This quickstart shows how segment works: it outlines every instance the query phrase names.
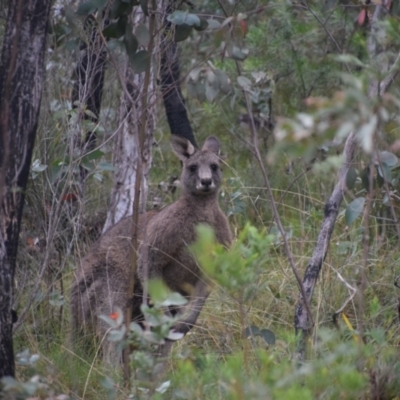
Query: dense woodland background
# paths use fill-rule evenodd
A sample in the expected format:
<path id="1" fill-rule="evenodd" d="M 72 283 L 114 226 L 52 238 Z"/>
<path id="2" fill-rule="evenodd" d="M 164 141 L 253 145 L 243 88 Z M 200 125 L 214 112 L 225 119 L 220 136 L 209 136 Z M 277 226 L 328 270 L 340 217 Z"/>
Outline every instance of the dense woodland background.
<path id="1" fill-rule="evenodd" d="M 4 398 L 119 398 L 218 399 L 397 399 L 400 392 L 399 321 L 400 228 L 399 224 L 400 146 L 399 126 L 400 86 L 398 78 L 400 42 L 399 3 L 390 1 L 241 1 L 229 0 L 186 2 L 106 1 L 92 0 L 77 4 L 67 0 L 53 2 L 47 37 L 42 101 L 20 231 L 13 306 L 18 315 L 13 334 L 17 379 L 3 379 Z M 95 350 L 89 357 L 71 349 L 69 341 L 69 293 L 75 266 L 106 227 L 132 211 L 137 163 L 140 158 L 146 209 L 158 208 L 175 200 L 179 194 L 180 163 L 170 149 L 171 131 L 201 143 L 211 134 L 219 137 L 226 157 L 220 203 L 229 218 L 236 240 L 228 254 L 211 243 L 205 233 L 194 249 L 215 285 L 195 329 L 175 346 L 167 374 L 159 383 L 156 392 L 146 380 L 153 366 L 149 349 L 138 350 L 131 363 L 136 373 L 129 384 L 124 386 L 120 368 L 104 365 Z M 170 116 L 166 88 L 179 88 L 185 100 L 188 123 Z M 4 38 L 8 6 L 0 11 L 0 35 Z M 301 302 L 299 281 L 303 279 L 308 302 Z M 148 6 L 155 26 L 149 28 Z M 89 65 L 95 66 L 91 76 L 85 76 Z M 312 312 L 312 321 L 305 316 L 308 307 Z M 167 71 L 162 57 L 170 57 Z M 179 64 L 180 80 L 174 74 Z"/>

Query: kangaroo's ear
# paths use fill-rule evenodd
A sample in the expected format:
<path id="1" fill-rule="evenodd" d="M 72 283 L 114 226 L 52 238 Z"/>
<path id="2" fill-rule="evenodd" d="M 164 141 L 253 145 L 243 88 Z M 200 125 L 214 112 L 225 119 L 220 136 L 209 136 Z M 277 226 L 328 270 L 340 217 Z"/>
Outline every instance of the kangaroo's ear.
<path id="1" fill-rule="evenodd" d="M 172 135 L 172 141 L 171 141 L 174 153 L 177 155 L 180 160 L 185 161 L 190 157 L 196 152 L 196 149 L 190 141 L 180 136 L 176 135 Z"/>
<path id="2" fill-rule="evenodd" d="M 219 156 L 220 154 L 220 143 L 218 139 L 214 136 L 209 136 L 206 140 L 203 146 L 202 150 L 205 151 L 210 151 L 214 153 Z"/>

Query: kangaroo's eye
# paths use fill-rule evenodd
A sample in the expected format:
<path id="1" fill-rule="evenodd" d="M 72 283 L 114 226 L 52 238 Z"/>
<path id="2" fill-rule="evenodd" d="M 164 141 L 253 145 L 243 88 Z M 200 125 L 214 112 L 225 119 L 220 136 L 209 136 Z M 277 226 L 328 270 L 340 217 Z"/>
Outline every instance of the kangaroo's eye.
<path id="1" fill-rule="evenodd" d="M 211 164 L 210 169 L 211 167 L 211 170 L 215 172 L 216 170 L 217 172 L 218 166 L 217 164 Z"/>
<path id="2" fill-rule="evenodd" d="M 193 165 L 189 166 L 189 168 L 190 172 L 194 173 L 195 171 L 196 173 L 197 167 L 196 165 Z"/>

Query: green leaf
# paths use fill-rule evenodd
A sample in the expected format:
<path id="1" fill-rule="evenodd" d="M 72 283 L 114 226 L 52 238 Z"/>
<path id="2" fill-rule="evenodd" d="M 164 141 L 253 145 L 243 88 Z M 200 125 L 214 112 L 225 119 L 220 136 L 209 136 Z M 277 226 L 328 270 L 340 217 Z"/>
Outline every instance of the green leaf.
<path id="1" fill-rule="evenodd" d="M 86 162 L 98 159 L 102 157 L 105 153 L 100 150 L 95 150 L 88 153 L 82 158 L 83 163 L 84 162 Z"/>
<path id="2" fill-rule="evenodd" d="M 132 59 L 136 53 L 138 46 L 138 42 L 135 36 L 132 31 L 132 26 L 129 22 L 127 25 L 126 23 L 125 36 L 124 41 L 127 53 L 130 59 Z"/>
<path id="3" fill-rule="evenodd" d="M 220 70 L 216 70 L 215 73 L 219 88 L 223 94 L 228 94 L 230 93 L 232 88 L 231 89 L 230 81 L 228 77 L 224 71 Z"/>
<path id="4" fill-rule="evenodd" d="M 353 247 L 353 243 L 350 241 L 343 241 L 338 243 L 337 244 L 337 253 L 343 255 L 347 254 L 352 248 Z"/>
<path id="5" fill-rule="evenodd" d="M 113 38 L 117 39 L 120 38 L 125 34 L 126 30 L 127 22 L 127 17 L 125 16 L 121 16 L 118 21 L 114 23 L 112 23 L 103 30 L 103 33 L 105 37 L 109 38 Z"/>
<path id="6" fill-rule="evenodd" d="M 208 26 L 208 24 L 207 20 L 201 17 L 199 17 L 200 21 L 200 26 L 194 25 L 193 26 L 195 30 L 200 31 L 206 30 Z"/>
<path id="7" fill-rule="evenodd" d="M 229 54 L 231 58 L 238 61 L 242 61 L 246 59 L 249 53 L 249 50 L 245 48 L 239 48 L 238 46 L 234 45 L 233 44 L 232 49 Z"/>
<path id="8" fill-rule="evenodd" d="M 77 14 L 82 15 L 87 15 L 97 10 L 101 10 L 107 5 L 108 1 L 109 0 L 89 0 L 89 1 L 82 3 L 78 6 L 77 13 Z"/>
<path id="9" fill-rule="evenodd" d="M 275 335 L 271 330 L 267 329 L 263 329 L 259 331 L 258 335 L 262 337 L 266 343 L 270 345 L 274 345 L 276 341 L 276 339 Z"/>
<path id="10" fill-rule="evenodd" d="M 73 51 L 77 49 L 78 49 L 80 44 L 79 39 L 75 38 L 65 42 L 63 46 L 67 51 Z"/>
<path id="11" fill-rule="evenodd" d="M 111 18 L 115 19 L 122 16 L 126 16 L 130 14 L 132 12 L 133 6 L 134 4 L 129 3 L 122 0 L 114 0 L 112 5 L 111 12 Z"/>
<path id="12" fill-rule="evenodd" d="M 383 162 L 377 168 L 379 176 L 386 180 L 387 182 L 391 182 L 392 180 L 392 175 L 391 168 L 385 163 L 387 162 Z"/>
<path id="13" fill-rule="evenodd" d="M 146 26 L 142 24 L 140 24 L 137 28 L 135 32 L 136 37 L 140 45 L 147 47 L 149 43 L 150 39 L 150 35 L 148 30 Z"/>
<path id="14" fill-rule="evenodd" d="M 130 58 L 131 65 L 134 72 L 139 73 L 146 71 L 146 70 L 150 65 L 151 57 L 150 53 L 146 50 L 141 50 L 135 54 L 131 57 Z"/>
<path id="15" fill-rule="evenodd" d="M 337 61 L 345 63 L 352 64 L 359 67 L 367 68 L 367 66 L 363 63 L 356 57 L 350 54 L 342 54 L 335 57 Z"/>
<path id="16" fill-rule="evenodd" d="M 260 330 L 257 326 L 252 326 L 254 325 L 250 326 L 245 329 L 243 334 L 244 338 L 250 338 L 259 334 Z"/>
<path id="17" fill-rule="evenodd" d="M 107 340 L 111 342 L 118 342 L 122 340 L 125 336 L 126 331 L 126 327 L 127 326 L 123 325 L 117 330 L 112 330 L 108 333 Z"/>
<path id="18" fill-rule="evenodd" d="M 170 386 L 171 381 L 169 380 L 164 382 L 161 385 L 155 389 L 157 391 L 155 392 L 161 393 L 165 393 Z"/>
<path id="19" fill-rule="evenodd" d="M 347 208 L 345 214 L 345 218 L 347 226 L 349 226 L 356 219 L 362 214 L 364 207 L 365 202 L 365 198 L 363 197 L 359 197 L 361 198 L 357 198 L 350 203 Z"/>
<path id="20" fill-rule="evenodd" d="M 194 14 L 189 13 L 185 11 L 181 11 L 177 10 L 179 11 L 174 11 L 172 14 L 168 15 L 167 20 L 174 24 L 178 26 L 183 25 L 188 25 L 192 27 L 194 26 L 199 28 L 199 30 L 201 30 L 202 24 L 207 24 L 206 26 L 208 26 L 208 24 L 206 20 L 202 23 L 201 19 L 196 15 Z"/>
<path id="21" fill-rule="evenodd" d="M 354 188 L 357 177 L 357 173 L 355 169 L 352 167 L 350 167 L 346 175 L 346 187 L 350 190 L 352 190 Z"/>
<path id="22" fill-rule="evenodd" d="M 379 161 L 382 163 L 385 163 L 387 166 L 392 167 L 396 166 L 398 163 L 398 158 L 392 153 L 387 151 L 383 151 L 379 153 L 379 160 L 377 156 L 377 154 L 375 157 L 376 159 L 375 163 L 379 165 Z"/>
<path id="23" fill-rule="evenodd" d="M 176 25 L 175 29 L 175 33 L 174 38 L 175 42 L 178 42 L 183 41 L 189 37 L 192 31 L 192 26 L 185 24 L 181 24 L 183 25 Z"/>
<path id="24" fill-rule="evenodd" d="M 149 16 L 148 7 L 148 0 L 140 0 L 140 5 L 144 14 L 147 16 Z"/>
<path id="25" fill-rule="evenodd" d="M 243 76 L 238 76 L 237 79 L 237 81 L 239 85 L 242 89 L 246 90 L 250 90 L 251 86 L 251 81 L 247 78 Z"/>
<path id="26" fill-rule="evenodd" d="M 136 332 L 134 333 L 141 335 L 143 333 L 143 329 L 142 326 L 137 323 L 133 322 L 131 322 L 129 326 L 129 330 L 132 332 Z"/>
<path id="27" fill-rule="evenodd" d="M 208 19 L 207 22 L 207 30 L 217 30 L 221 28 L 221 23 L 214 19 Z"/>
<path id="28" fill-rule="evenodd" d="M 209 102 L 213 102 L 216 97 L 217 97 L 218 93 L 218 89 L 212 84 L 207 81 L 205 85 L 205 93 L 206 97 Z"/>
<path id="29" fill-rule="evenodd" d="M 179 293 L 175 292 L 171 292 L 166 299 L 160 303 L 160 305 L 165 307 L 172 306 L 178 306 L 187 304 L 188 300 L 183 296 Z"/>
<path id="30" fill-rule="evenodd" d="M 87 15 L 95 11 L 96 9 L 95 4 L 94 6 L 93 1 L 86 1 L 88 2 L 81 3 L 78 7 L 77 11 L 75 12 L 79 15 Z"/>
<path id="31" fill-rule="evenodd" d="M 368 165 L 367 167 L 362 170 L 360 174 L 361 179 L 363 184 L 363 186 L 368 193 L 370 189 L 370 169 Z"/>
<path id="32" fill-rule="evenodd" d="M 106 389 L 108 389 L 110 390 L 115 388 L 115 384 L 114 382 L 110 377 L 106 376 L 100 380 L 101 385 Z"/>
<path id="33" fill-rule="evenodd" d="M 97 164 L 98 169 L 99 169 L 103 171 L 111 171 L 111 172 L 115 170 L 115 167 L 110 163 L 106 161 L 102 161 Z"/>

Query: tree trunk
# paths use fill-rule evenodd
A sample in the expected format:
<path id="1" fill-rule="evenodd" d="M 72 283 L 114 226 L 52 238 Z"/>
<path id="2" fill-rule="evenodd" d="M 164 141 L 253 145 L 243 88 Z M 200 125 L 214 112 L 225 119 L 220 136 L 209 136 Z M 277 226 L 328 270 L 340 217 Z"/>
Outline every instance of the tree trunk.
<path id="1" fill-rule="evenodd" d="M 126 56 L 122 74 L 126 83 L 125 89 L 121 94 L 119 130 L 113 153 L 113 165 L 115 169 L 113 189 L 106 221 L 103 229 L 103 233 L 123 218 L 132 214 L 139 152 L 139 132 L 141 123 L 142 101 L 144 90 L 144 74 L 134 74 Z M 151 165 L 153 136 L 156 123 L 156 113 L 155 80 L 154 76 L 150 81 L 148 91 L 149 95 L 148 102 L 144 146 L 142 150 L 143 156 L 140 204 L 144 211 L 148 188 L 147 177 Z M 138 8 L 133 16 L 133 27 L 143 20 L 144 15 Z"/>
<path id="2" fill-rule="evenodd" d="M 126 66 L 124 75 L 127 79 L 127 90 L 129 91 L 131 98 L 138 100 L 136 104 L 132 105 L 130 100 L 124 92 L 121 96 L 120 113 L 120 131 L 118 134 L 113 153 L 113 164 L 115 169 L 113 190 L 111 196 L 111 203 L 103 230 L 103 233 L 123 218 L 132 214 L 137 166 L 137 162 L 139 155 L 139 150 L 138 135 L 140 115 L 140 97 L 134 88 L 140 88 L 143 84 L 143 79 L 138 74 L 134 75 L 126 59 Z M 155 122 L 155 112 L 148 112 L 152 116 L 148 121 L 145 147 L 146 163 L 143 167 L 142 188 L 140 202 L 144 209 L 145 200 L 147 196 L 147 177 L 151 164 L 151 147 Z"/>
<path id="3" fill-rule="evenodd" d="M 44 71 L 43 65 L 44 59 L 46 36 L 51 0 L 17 0 L 9 3 L 7 22 L 3 45 L 0 72 L 0 237 L 0 376 L 14 376 L 15 372 L 12 337 L 12 315 L 13 285 L 20 224 L 25 193 L 38 121 Z"/>
<path id="4" fill-rule="evenodd" d="M 74 77 L 75 81 L 72 93 L 72 108 L 78 112 L 78 116 L 77 123 L 80 124 L 84 121 L 90 121 L 97 124 L 99 120 L 106 65 L 107 55 L 103 39 L 99 34 L 98 29 L 104 29 L 108 24 L 108 16 L 110 7 L 107 7 L 103 14 L 104 14 L 102 26 L 98 27 L 93 15 L 90 15 L 86 18 L 84 28 L 87 35 L 85 42 L 81 47 L 79 60 L 74 71 Z M 96 132 L 89 130 L 85 133 L 83 141 L 79 128 L 76 137 L 76 144 L 80 149 L 82 155 L 92 150 L 96 147 Z M 84 186 L 87 173 L 86 168 L 80 167 L 80 175 L 81 195 L 84 196 Z"/>
<path id="5" fill-rule="evenodd" d="M 181 136 L 187 139 L 196 147 L 197 147 L 192 128 L 189 121 L 183 96 L 180 87 L 181 82 L 180 77 L 180 73 L 179 56 L 177 43 L 173 39 L 173 35 L 171 32 L 171 22 L 167 21 L 167 16 L 174 11 L 174 5 L 177 3 L 173 0 L 167 0 L 165 15 L 163 21 L 164 28 L 162 36 L 162 40 L 160 48 L 161 58 L 160 63 L 161 89 L 168 123 L 172 134 Z"/>

